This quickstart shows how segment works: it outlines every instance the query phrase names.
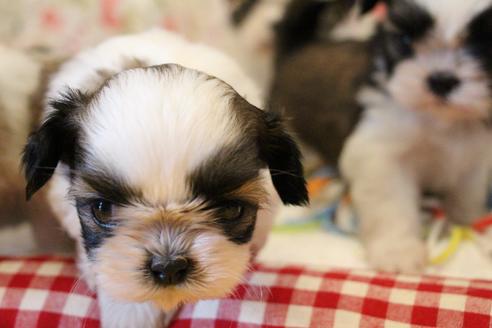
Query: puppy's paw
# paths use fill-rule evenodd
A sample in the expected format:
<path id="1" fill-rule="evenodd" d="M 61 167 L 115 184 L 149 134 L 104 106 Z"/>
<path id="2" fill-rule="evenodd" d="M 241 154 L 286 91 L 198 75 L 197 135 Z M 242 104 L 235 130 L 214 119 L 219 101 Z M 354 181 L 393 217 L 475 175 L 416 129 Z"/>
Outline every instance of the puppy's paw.
<path id="1" fill-rule="evenodd" d="M 425 268 L 428 261 L 427 249 L 426 248 L 425 243 L 417 238 L 408 237 L 403 239 L 383 238 L 368 242 L 367 247 L 367 255 L 369 263 L 374 268 L 379 270 L 400 273 L 415 274 L 422 273 Z"/>

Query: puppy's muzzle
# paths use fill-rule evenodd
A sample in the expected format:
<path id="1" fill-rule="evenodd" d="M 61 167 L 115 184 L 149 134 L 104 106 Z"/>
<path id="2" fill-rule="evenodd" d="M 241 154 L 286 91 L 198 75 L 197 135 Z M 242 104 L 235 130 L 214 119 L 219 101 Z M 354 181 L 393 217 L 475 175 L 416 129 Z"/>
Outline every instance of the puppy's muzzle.
<path id="1" fill-rule="evenodd" d="M 149 265 L 149 269 L 152 276 L 157 283 L 163 286 L 171 286 L 179 284 L 184 282 L 192 268 L 192 264 L 190 260 L 185 257 L 181 256 L 173 258 L 168 258 L 163 256 L 157 255 L 152 255 Z"/>

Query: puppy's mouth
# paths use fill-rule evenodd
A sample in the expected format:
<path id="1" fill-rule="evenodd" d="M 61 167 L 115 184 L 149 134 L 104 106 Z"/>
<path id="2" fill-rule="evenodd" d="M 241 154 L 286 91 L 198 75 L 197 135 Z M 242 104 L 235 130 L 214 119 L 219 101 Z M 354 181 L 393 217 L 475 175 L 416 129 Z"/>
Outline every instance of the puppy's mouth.
<path id="1" fill-rule="evenodd" d="M 461 112 L 470 114 L 475 113 L 475 115 L 488 115 L 492 107 L 492 98 L 489 91 L 487 92 L 482 92 L 479 94 L 469 94 L 465 96 L 462 94 L 457 94 L 455 97 L 454 93 L 447 97 L 443 97 L 433 96 L 434 100 L 433 105 L 447 109 Z"/>
<path id="2" fill-rule="evenodd" d="M 488 105 L 483 105 L 478 107 L 473 105 L 458 104 L 449 99 L 431 96 L 430 95 L 429 99 L 423 100 L 417 108 L 420 110 L 424 110 L 441 119 L 452 122 L 456 122 L 460 121 L 465 122 L 472 122 L 487 119 L 491 115 L 490 111 L 483 110 L 483 107 L 492 108 L 492 102 Z"/>
<path id="3" fill-rule="evenodd" d="M 184 218 L 173 218 L 169 216 L 166 221 L 149 218 L 144 222 L 121 224 L 94 253 L 94 270 L 97 274 L 97 284 L 115 299 L 127 302 L 149 302 L 164 310 L 171 310 L 183 304 L 195 302 L 204 299 L 212 299 L 227 296 L 242 280 L 250 260 L 250 243 L 234 243 L 218 228 L 204 224 L 186 222 Z"/>

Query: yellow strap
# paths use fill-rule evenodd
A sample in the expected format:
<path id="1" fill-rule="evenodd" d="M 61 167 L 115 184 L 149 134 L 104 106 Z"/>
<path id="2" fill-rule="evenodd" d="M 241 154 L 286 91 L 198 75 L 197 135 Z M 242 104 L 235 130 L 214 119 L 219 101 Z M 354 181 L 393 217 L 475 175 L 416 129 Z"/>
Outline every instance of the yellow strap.
<path id="1" fill-rule="evenodd" d="M 464 240 L 468 240 L 473 238 L 473 233 L 470 228 L 462 227 L 453 227 L 451 233 L 450 240 L 448 246 L 438 255 L 430 260 L 431 265 L 438 265 L 442 264 L 448 260 L 452 256 L 457 252 L 459 246 Z"/>
<path id="2" fill-rule="evenodd" d="M 300 224 L 296 224 L 284 225 L 274 226 L 272 230 L 275 233 L 280 233 L 293 234 L 303 232 L 307 232 L 316 231 L 320 229 L 322 225 L 321 222 L 316 221 L 314 222 L 309 222 Z"/>

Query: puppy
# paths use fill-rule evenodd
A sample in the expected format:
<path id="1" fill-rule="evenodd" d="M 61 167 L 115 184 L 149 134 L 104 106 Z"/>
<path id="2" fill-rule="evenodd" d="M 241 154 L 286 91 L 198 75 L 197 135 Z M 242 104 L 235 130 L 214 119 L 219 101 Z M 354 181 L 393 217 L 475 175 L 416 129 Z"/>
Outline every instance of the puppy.
<path id="1" fill-rule="evenodd" d="M 272 107 L 283 111 L 292 118 L 290 122 L 299 138 L 317 152 L 327 164 L 336 166 L 344 143 L 359 119 L 360 107 L 356 100 L 357 92 L 365 80 L 369 66 L 368 42 L 351 40 L 339 41 L 327 38 L 340 24 L 351 10 L 356 10 L 354 1 L 333 1 L 295 0 L 290 3 L 282 20 L 278 25 L 276 31 L 276 68 L 269 101 Z"/>
<path id="2" fill-rule="evenodd" d="M 492 132 L 490 125 L 492 102 L 492 0 L 399 0 L 387 1 L 388 17 L 380 27 L 374 42 L 374 66 L 371 83 L 360 92 L 359 100 L 365 109 L 364 116 L 344 147 L 340 164 L 343 173 L 350 183 L 352 197 L 361 222 L 360 233 L 367 246 L 368 259 L 376 268 L 404 272 L 419 272 L 425 267 L 427 257 L 425 245 L 421 239 L 420 208 L 421 194 L 429 191 L 440 195 L 448 218 L 459 224 L 469 224 L 486 212 L 486 197 L 489 189 L 492 158 L 487 145 L 492 142 Z M 365 1 L 365 9 L 370 9 L 377 1 Z"/>
<path id="3" fill-rule="evenodd" d="M 205 46 L 193 45 L 170 33 L 154 30 L 146 33 L 114 38 L 80 54 L 62 66 L 49 85 L 46 106 L 41 126 L 29 139 L 23 158 L 27 183 L 27 197 L 31 196 L 51 178 L 50 203 L 67 230 L 79 245 L 79 265 L 83 277 L 98 293 L 103 327 L 149 327 L 163 324 L 171 318 L 170 311 L 183 303 L 225 296 L 240 282 L 252 255 L 264 245 L 277 202 L 298 205 L 308 202 L 299 151 L 278 117 L 257 108 L 256 89 L 230 59 Z"/>
<path id="4" fill-rule="evenodd" d="M 36 91 L 40 77 L 41 67 L 37 62 L 22 52 L 0 45 L 0 68 L 3 72 L 0 77 L 0 195 L 0 226 L 19 222 L 27 217 L 24 204 L 23 181 L 21 173 L 19 169 L 20 155 L 31 127 L 31 118 L 32 96 Z"/>

